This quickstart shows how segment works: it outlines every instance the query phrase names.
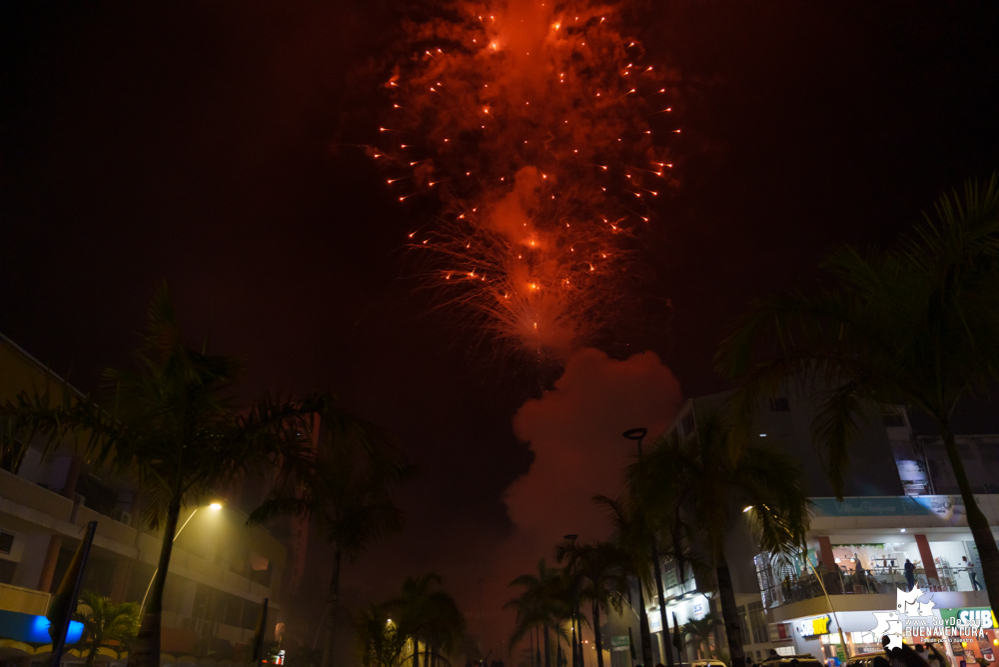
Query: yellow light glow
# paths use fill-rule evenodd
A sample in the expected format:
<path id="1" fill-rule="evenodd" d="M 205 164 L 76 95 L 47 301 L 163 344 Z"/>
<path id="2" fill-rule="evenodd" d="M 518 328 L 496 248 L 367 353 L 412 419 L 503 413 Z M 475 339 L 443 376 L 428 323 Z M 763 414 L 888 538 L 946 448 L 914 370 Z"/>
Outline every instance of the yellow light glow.
<path id="1" fill-rule="evenodd" d="M 209 509 L 215 511 L 219 510 L 223 507 L 222 506 L 219 502 L 214 502 L 209 505 Z"/>

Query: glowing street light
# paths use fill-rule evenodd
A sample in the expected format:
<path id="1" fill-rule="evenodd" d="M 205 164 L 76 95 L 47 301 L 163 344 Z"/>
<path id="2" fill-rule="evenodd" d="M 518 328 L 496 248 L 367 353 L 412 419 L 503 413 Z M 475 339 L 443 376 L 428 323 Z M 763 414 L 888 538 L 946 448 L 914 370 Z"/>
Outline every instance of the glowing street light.
<path id="1" fill-rule="evenodd" d="M 139 617 L 141 618 L 152 584 L 158 572 L 158 566 L 154 571 L 146 590 L 139 611 Z M 181 527 L 174 535 L 172 542 L 176 542 L 177 539 L 182 532 L 201 508 L 200 506 L 195 508 Z M 222 504 L 216 501 L 209 504 L 208 508 L 214 512 L 222 509 Z"/>

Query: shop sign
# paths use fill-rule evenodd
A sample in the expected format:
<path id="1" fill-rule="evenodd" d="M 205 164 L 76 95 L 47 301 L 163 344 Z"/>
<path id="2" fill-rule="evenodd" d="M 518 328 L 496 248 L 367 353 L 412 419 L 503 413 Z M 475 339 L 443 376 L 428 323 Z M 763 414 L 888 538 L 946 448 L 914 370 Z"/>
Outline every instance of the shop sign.
<path id="1" fill-rule="evenodd" d="M 657 633 L 662 631 L 662 625 L 661 618 L 657 610 L 653 613 L 649 613 L 648 616 L 649 627 L 650 633 Z"/>
<path id="2" fill-rule="evenodd" d="M 949 626 L 962 625 L 967 625 L 985 629 L 999 628 L 999 623 L 993 611 L 989 608 L 982 607 L 980 608 L 946 608 L 938 610 L 945 625 Z"/>
<path id="3" fill-rule="evenodd" d="M 829 623 L 830 619 L 829 615 L 825 615 L 796 621 L 794 625 L 796 631 L 801 637 L 806 638 L 829 634 Z"/>

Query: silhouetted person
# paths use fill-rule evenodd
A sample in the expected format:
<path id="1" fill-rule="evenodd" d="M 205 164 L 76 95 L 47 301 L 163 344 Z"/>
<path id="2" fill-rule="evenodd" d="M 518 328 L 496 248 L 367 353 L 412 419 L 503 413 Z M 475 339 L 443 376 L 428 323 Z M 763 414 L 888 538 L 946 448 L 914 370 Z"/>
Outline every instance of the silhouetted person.
<path id="1" fill-rule="evenodd" d="M 904 566 L 904 574 L 907 586 L 907 591 L 911 591 L 915 585 L 915 572 L 914 574 L 915 567 L 908 558 L 906 560 Z"/>
<path id="2" fill-rule="evenodd" d="M 930 667 L 949 667 L 949 663 L 945 656 L 939 652 L 934 644 L 931 643 L 927 645 L 930 652 L 928 660 Z"/>

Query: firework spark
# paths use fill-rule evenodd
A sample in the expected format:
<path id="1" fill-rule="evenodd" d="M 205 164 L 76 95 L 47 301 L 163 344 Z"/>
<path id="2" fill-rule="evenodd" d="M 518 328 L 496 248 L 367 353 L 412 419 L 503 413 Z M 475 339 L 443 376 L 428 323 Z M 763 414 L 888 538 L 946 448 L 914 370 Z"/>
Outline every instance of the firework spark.
<path id="1" fill-rule="evenodd" d="M 554 4 L 537 0 L 499 0 L 483 3 L 459 2 L 441 11 L 446 17 L 410 26 L 412 54 L 395 68 L 386 86 L 392 98 L 373 154 L 384 156 L 398 173 L 387 179 L 400 201 L 431 192 L 444 204 L 439 223 L 409 235 L 414 246 L 431 251 L 431 281 L 448 289 L 447 300 L 497 340 L 544 358 L 563 360 L 607 329 L 628 297 L 628 277 L 636 236 L 650 220 L 649 204 L 671 183 L 667 141 L 675 126 L 663 127 L 671 112 L 666 68 L 643 63 L 644 51 L 636 41 L 622 37 L 615 7 L 576 0 Z"/>

